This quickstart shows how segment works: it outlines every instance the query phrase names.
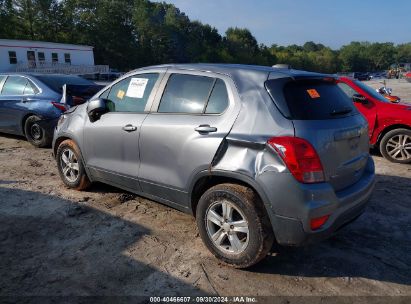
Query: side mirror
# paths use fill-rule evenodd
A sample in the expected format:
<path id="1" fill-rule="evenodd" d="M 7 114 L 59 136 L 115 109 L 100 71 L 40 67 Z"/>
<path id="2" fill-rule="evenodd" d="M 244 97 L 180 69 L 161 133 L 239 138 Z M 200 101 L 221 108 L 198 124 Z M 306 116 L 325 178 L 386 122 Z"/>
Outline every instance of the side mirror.
<path id="1" fill-rule="evenodd" d="M 364 96 L 360 94 L 354 94 L 352 98 L 354 102 L 359 103 L 366 104 L 367 102 L 367 98 Z"/>
<path id="2" fill-rule="evenodd" d="M 99 98 L 100 99 L 96 99 L 90 100 L 87 106 L 87 113 L 91 122 L 94 122 L 100 119 L 101 115 L 108 112 L 108 109 L 106 104 L 107 100 Z"/>

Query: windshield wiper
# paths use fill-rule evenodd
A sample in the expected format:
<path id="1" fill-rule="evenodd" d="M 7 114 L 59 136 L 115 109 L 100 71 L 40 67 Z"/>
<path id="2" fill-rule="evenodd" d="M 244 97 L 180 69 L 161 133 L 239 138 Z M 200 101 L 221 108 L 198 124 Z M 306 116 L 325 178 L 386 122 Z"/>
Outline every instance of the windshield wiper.
<path id="1" fill-rule="evenodd" d="M 329 114 L 335 116 L 347 114 L 351 112 L 352 112 L 352 108 L 347 108 L 349 107 L 338 110 L 334 110 Z"/>

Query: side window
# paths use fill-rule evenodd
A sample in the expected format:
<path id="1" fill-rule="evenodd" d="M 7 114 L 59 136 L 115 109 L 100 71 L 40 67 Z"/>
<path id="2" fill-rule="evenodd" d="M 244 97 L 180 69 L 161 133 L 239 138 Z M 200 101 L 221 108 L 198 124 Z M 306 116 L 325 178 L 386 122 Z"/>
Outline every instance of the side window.
<path id="1" fill-rule="evenodd" d="M 40 63 L 41 61 L 41 63 L 45 61 L 45 53 L 43 52 L 38 52 L 38 59 Z"/>
<path id="2" fill-rule="evenodd" d="M 33 95 L 38 93 L 38 90 L 36 86 L 29 80 L 28 80 L 23 94 L 26 95 Z"/>
<path id="3" fill-rule="evenodd" d="M 99 98 L 106 99 L 108 99 L 109 91 L 110 93 L 110 88 L 106 89 L 102 94 L 100 94 Z"/>
<path id="4" fill-rule="evenodd" d="M 205 113 L 208 114 L 219 114 L 223 112 L 227 107 L 229 103 L 228 95 L 226 86 L 224 82 L 220 79 L 218 79 L 215 84 L 207 105 Z"/>
<path id="5" fill-rule="evenodd" d="M 125 79 L 124 79 L 112 86 L 107 99 L 111 102 L 108 106 L 111 112 L 144 112 L 148 99 L 159 76 L 156 72 L 149 74 L 142 74 L 131 76 Z"/>
<path id="6" fill-rule="evenodd" d="M 353 95 L 358 93 L 348 85 L 344 83 L 338 83 L 339 88 L 342 89 L 342 90 L 348 97 L 352 99 Z"/>
<path id="7" fill-rule="evenodd" d="M 52 53 L 52 63 L 58 62 L 58 53 Z"/>
<path id="8" fill-rule="evenodd" d="M 71 64 L 71 58 L 70 53 L 65 53 L 64 56 L 65 63 Z"/>
<path id="9" fill-rule="evenodd" d="M 28 81 L 26 78 L 17 76 L 9 76 L 6 81 L 3 87 L 1 94 L 4 95 L 23 95 Z"/>
<path id="10" fill-rule="evenodd" d="M 9 57 L 9 63 L 12 64 L 17 64 L 17 59 L 16 52 L 14 51 L 8 51 Z"/>
<path id="11" fill-rule="evenodd" d="M 214 83 L 214 78 L 180 74 L 172 74 L 169 79 L 161 100 L 158 112 L 163 113 L 203 113 L 206 102 L 209 98 L 212 87 Z"/>

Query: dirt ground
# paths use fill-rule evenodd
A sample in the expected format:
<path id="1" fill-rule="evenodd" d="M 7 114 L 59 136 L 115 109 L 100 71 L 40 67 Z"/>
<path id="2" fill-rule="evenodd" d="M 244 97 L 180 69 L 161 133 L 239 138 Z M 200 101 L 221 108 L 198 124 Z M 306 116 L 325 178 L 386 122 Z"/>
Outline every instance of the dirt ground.
<path id="1" fill-rule="evenodd" d="M 60 295 L 169 295 L 281 295 L 285 296 L 298 295 L 411 295 L 411 166 L 390 163 L 375 154 L 377 182 L 374 194 L 366 211 L 358 220 L 341 230 L 328 241 L 302 248 L 282 248 L 250 270 L 237 270 L 221 265 L 208 251 L 202 243 L 192 217 L 164 206 L 105 185 L 97 184 L 85 193 L 66 189 L 61 182 L 50 149 L 35 149 L 22 138 L 0 134 L 0 296 Z"/>

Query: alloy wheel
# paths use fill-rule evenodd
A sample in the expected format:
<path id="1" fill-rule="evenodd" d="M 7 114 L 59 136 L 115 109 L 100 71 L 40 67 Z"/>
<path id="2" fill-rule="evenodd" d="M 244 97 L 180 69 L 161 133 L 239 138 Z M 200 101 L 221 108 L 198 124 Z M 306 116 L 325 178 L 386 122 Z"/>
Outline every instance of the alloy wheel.
<path id="1" fill-rule="evenodd" d="M 61 154 L 61 167 L 63 175 L 69 182 L 74 183 L 77 179 L 79 176 L 79 165 L 78 160 L 75 154 L 71 149 L 67 148 Z"/>
<path id="2" fill-rule="evenodd" d="M 394 136 L 389 139 L 386 145 L 386 149 L 387 153 L 394 159 L 397 160 L 407 160 L 411 159 L 411 138 L 409 135 L 403 134 L 399 134 Z"/>
<path id="3" fill-rule="evenodd" d="M 245 250 L 249 241 L 249 226 L 245 216 L 235 205 L 225 199 L 224 201 L 218 201 L 211 204 L 206 213 L 206 222 L 207 232 L 214 245 L 220 250 L 231 253 L 238 254 Z"/>

